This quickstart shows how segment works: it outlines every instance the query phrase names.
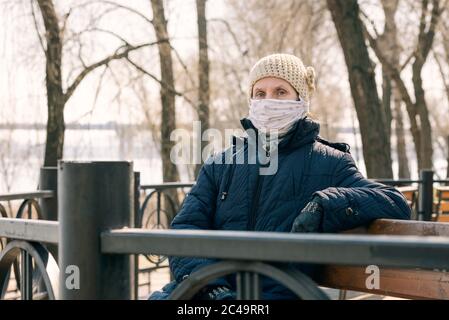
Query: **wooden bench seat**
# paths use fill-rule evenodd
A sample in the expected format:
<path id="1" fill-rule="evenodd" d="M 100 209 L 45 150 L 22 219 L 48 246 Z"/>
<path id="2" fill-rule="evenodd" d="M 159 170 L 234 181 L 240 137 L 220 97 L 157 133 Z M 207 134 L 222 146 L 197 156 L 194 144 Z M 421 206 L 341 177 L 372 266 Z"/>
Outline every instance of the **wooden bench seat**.
<path id="1" fill-rule="evenodd" d="M 449 270 L 432 270 L 388 268 L 380 267 L 379 289 L 366 289 L 366 280 L 370 274 L 365 273 L 367 267 L 341 266 L 330 265 L 325 267 L 317 282 L 323 286 L 332 288 L 357 291 L 375 294 L 414 299 L 449 299 Z M 369 228 L 352 230 L 346 233 L 358 233 L 378 235 L 404 235 L 427 236 L 449 236 L 449 223 L 424 222 L 420 221 L 379 220 L 371 224 Z"/>

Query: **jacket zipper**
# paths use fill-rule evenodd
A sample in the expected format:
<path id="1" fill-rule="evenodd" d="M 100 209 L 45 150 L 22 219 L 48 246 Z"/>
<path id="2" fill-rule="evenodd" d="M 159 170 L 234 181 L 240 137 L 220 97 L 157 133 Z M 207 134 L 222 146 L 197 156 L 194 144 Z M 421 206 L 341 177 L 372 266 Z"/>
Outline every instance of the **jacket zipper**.
<path id="1" fill-rule="evenodd" d="M 248 230 L 251 231 L 255 230 L 255 229 L 257 214 L 258 205 L 262 187 L 263 181 L 264 176 L 262 174 L 262 176 L 258 173 L 256 184 L 256 192 L 255 192 L 253 197 L 252 202 L 248 224 Z"/>
<path id="2" fill-rule="evenodd" d="M 231 167 L 229 175 L 228 175 L 226 183 L 223 190 L 221 194 L 221 200 L 224 201 L 228 195 L 229 190 L 232 180 L 234 173 L 235 168 L 235 164 L 231 164 Z"/>
<path id="3" fill-rule="evenodd" d="M 254 231 L 255 229 L 257 218 L 257 211 L 263 183 L 264 175 L 260 175 L 260 165 L 259 163 L 258 173 L 257 171 L 256 187 L 256 191 L 254 194 L 251 207 L 250 214 L 247 227 L 248 231 Z M 270 150 L 265 150 L 266 154 L 266 155 L 269 159 L 270 156 Z"/>

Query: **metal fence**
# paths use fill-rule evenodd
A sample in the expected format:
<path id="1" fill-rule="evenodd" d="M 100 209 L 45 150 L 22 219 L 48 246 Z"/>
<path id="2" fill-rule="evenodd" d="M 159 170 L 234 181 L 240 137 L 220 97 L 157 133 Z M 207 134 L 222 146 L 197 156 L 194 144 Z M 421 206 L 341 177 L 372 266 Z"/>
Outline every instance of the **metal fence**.
<path id="1" fill-rule="evenodd" d="M 138 255 L 202 257 L 223 260 L 193 274 L 173 293 L 172 298 L 188 299 L 211 280 L 229 274 L 236 274 L 237 284 L 237 298 L 242 299 L 256 299 L 261 297 L 261 287 L 260 276 L 268 276 L 280 282 L 300 297 L 306 299 L 326 299 L 326 295 L 310 278 L 296 270 L 282 267 L 275 267 L 267 262 L 292 262 L 326 264 L 363 265 L 375 264 L 380 266 L 439 269 L 449 269 L 449 238 L 439 237 L 386 236 L 266 233 L 262 232 L 212 231 L 181 231 L 142 228 L 143 216 L 155 214 L 156 224 L 161 221 L 164 209 L 160 198 L 169 185 L 138 186 L 139 175 L 133 172 L 132 164 L 125 162 L 93 162 L 87 163 L 61 162 L 57 169 L 43 169 L 39 193 L 0 197 L 0 202 L 15 198 L 27 200 L 31 197 L 40 201 L 41 221 L 10 217 L 0 219 L 0 237 L 7 238 L 0 254 L 0 280 L 1 298 L 5 297 L 12 268 L 18 271 L 15 278 L 19 280 L 18 290 L 22 299 L 134 299 L 138 297 L 139 276 Z M 150 197 L 157 198 L 156 208 L 147 212 Z M 142 206 L 138 202 L 142 190 L 151 190 L 144 198 Z M 188 188 L 193 184 L 173 184 L 169 187 Z M 171 206 L 167 199 L 167 209 Z M 45 174 L 50 172 L 51 179 Z"/>
<path id="2" fill-rule="evenodd" d="M 421 170 L 419 179 L 396 179 L 398 180 L 390 179 L 376 179 L 378 182 L 389 185 L 398 187 L 410 185 L 418 185 L 418 195 L 416 213 L 415 217 L 417 220 L 430 221 L 432 220 L 432 215 L 434 212 L 434 190 L 435 184 L 440 184 L 449 185 L 449 179 L 434 179 L 434 171 L 430 170 Z"/>

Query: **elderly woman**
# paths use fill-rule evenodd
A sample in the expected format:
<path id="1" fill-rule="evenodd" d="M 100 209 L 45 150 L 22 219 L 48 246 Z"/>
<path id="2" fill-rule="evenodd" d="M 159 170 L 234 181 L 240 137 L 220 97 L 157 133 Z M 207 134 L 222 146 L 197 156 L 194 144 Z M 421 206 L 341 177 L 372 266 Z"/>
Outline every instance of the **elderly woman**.
<path id="1" fill-rule="evenodd" d="M 215 230 L 246 230 L 257 231 L 334 233 L 365 225 L 378 218 L 409 219 L 410 209 L 404 197 L 396 189 L 365 179 L 358 170 L 349 152 L 349 145 L 342 143 L 331 143 L 319 137 L 320 125 L 308 116 L 309 106 L 314 89 L 315 75 L 313 68 L 304 66 L 300 58 L 286 54 L 273 54 L 258 61 L 250 72 L 249 101 L 249 116 L 240 122 L 247 132 L 251 130 L 257 133 L 246 138 L 204 164 L 195 183 L 170 227 L 174 229 Z M 192 273 L 216 261 L 209 259 L 182 257 L 171 257 L 169 263 L 175 280 L 153 294 L 149 299 L 166 299 L 178 284 Z M 261 174 L 261 161 L 254 163 L 230 164 L 225 161 L 230 155 L 235 159 L 238 154 L 247 156 L 255 145 L 262 145 L 265 154 L 270 158 L 270 152 L 276 152 L 277 167 L 272 173 Z M 235 299 L 235 275 L 214 280 L 197 295 L 196 299 Z M 293 299 L 292 292 L 270 278 L 262 278 L 262 298 L 267 299 Z M 304 265 L 301 271 L 313 276 L 311 265 Z"/>

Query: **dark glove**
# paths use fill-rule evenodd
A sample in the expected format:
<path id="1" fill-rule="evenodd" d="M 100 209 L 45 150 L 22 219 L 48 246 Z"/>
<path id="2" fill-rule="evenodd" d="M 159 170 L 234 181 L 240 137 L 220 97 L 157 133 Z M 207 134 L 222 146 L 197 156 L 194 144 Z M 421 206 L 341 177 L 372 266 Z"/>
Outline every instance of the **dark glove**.
<path id="1" fill-rule="evenodd" d="M 225 286 L 210 286 L 203 288 L 195 297 L 195 299 L 202 300 L 235 300 L 236 298 L 236 294 L 229 288 Z"/>
<path id="2" fill-rule="evenodd" d="M 319 198 L 315 197 L 309 202 L 295 219 L 292 226 L 291 232 L 298 233 L 311 233 L 318 232 L 322 231 L 322 223 L 324 210 L 319 200 Z"/>

